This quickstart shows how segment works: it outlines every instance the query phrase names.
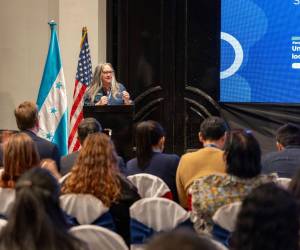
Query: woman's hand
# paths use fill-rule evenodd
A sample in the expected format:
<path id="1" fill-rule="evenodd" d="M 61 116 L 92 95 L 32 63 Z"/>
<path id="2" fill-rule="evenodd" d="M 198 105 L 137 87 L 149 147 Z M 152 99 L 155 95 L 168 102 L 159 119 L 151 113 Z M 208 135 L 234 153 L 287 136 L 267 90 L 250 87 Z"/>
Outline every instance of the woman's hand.
<path id="1" fill-rule="evenodd" d="M 96 106 L 101 105 L 107 105 L 108 103 L 108 97 L 106 96 L 102 96 L 100 100 L 101 101 L 99 101 L 95 104 Z"/>
<path id="2" fill-rule="evenodd" d="M 132 101 L 130 100 L 130 96 L 128 92 L 127 91 L 123 91 L 122 94 L 123 100 L 125 105 L 127 105 L 131 104 Z"/>

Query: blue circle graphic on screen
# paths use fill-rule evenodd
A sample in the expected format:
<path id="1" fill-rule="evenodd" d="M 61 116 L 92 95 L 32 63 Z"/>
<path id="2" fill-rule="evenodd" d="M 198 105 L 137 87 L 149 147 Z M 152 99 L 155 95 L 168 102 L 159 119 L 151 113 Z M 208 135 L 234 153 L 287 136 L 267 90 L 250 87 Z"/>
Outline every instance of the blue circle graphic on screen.
<path id="1" fill-rule="evenodd" d="M 272 4 L 267 0 L 221 0 L 221 37 L 226 34 L 232 37 L 239 43 L 243 53 L 243 60 L 234 68 L 232 65 L 236 64 L 237 55 L 237 51 L 232 42 L 227 39 L 221 39 L 221 69 L 220 76 L 221 80 L 220 93 L 220 101 L 225 102 L 242 102 L 287 103 L 300 103 L 300 27 L 299 23 L 300 17 L 300 4 L 296 5 L 294 0 L 272 0 Z M 225 71 L 231 68 L 228 75 Z"/>
<path id="2" fill-rule="evenodd" d="M 231 44 L 226 41 L 221 39 L 221 51 L 223 52 L 222 63 L 220 66 L 221 67 L 220 70 L 221 72 L 225 70 L 231 66 L 234 61 L 235 57 L 235 53 L 234 49 Z M 223 54 L 227 53 L 226 54 L 226 55 Z"/>
<path id="3" fill-rule="evenodd" d="M 221 40 L 223 40 L 230 44 L 232 47 L 234 51 L 234 59 L 232 63 L 229 67 L 224 70 L 221 71 L 220 78 L 223 79 L 227 78 L 235 74 L 238 70 L 242 64 L 243 60 L 243 50 L 241 45 L 237 39 L 231 35 L 227 33 L 223 32 L 221 32 Z M 229 56 L 226 58 L 230 57 L 230 53 Z"/>

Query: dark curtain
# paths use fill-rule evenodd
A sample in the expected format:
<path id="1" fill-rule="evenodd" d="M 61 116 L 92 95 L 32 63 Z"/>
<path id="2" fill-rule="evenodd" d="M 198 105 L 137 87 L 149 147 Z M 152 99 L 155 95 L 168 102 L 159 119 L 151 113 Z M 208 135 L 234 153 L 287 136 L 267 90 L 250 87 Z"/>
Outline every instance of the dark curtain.
<path id="1" fill-rule="evenodd" d="M 275 151 L 275 134 L 277 129 L 284 124 L 289 122 L 292 123 L 300 124 L 300 105 L 284 104 L 272 104 L 250 103 L 220 103 L 221 107 L 221 116 L 225 118 L 231 128 L 244 128 L 251 129 L 256 137 L 259 141 L 264 154 L 271 151 Z"/>

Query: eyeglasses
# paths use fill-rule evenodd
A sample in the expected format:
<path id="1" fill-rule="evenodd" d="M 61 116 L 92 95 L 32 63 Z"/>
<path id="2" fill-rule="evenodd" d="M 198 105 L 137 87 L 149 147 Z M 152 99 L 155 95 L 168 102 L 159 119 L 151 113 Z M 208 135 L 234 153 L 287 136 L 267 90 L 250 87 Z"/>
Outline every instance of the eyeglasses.
<path id="1" fill-rule="evenodd" d="M 111 74 L 115 71 L 102 71 L 102 74 Z"/>

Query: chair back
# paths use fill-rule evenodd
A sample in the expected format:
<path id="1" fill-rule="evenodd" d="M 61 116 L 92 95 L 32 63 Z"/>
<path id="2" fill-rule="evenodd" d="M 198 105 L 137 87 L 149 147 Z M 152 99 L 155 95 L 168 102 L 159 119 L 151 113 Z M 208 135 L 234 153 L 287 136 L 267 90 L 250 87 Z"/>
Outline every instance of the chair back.
<path id="1" fill-rule="evenodd" d="M 288 187 L 290 183 L 291 179 L 289 178 L 282 177 L 278 177 L 275 182 L 277 184 L 281 187 L 285 189 L 288 189 Z"/>
<path id="2" fill-rule="evenodd" d="M 70 175 L 71 173 L 70 172 L 61 177 L 58 181 L 61 186 Z"/>
<path id="3" fill-rule="evenodd" d="M 8 215 L 11 210 L 12 207 L 15 199 L 15 189 L 11 188 L 0 188 L 0 217 L 8 218 L 7 217 Z"/>
<path id="4" fill-rule="evenodd" d="M 234 230 L 235 225 L 237 217 L 238 214 L 241 207 L 241 202 L 235 202 L 228 204 L 221 207 L 215 212 L 212 219 L 213 219 L 214 223 L 220 226 L 230 232 L 233 232 Z"/>
<path id="5" fill-rule="evenodd" d="M 125 243 L 121 236 L 105 228 L 93 225 L 79 225 L 81 226 L 72 227 L 70 230 L 71 234 L 78 238 L 87 244 L 89 250 L 96 250 L 100 249 L 111 250 L 128 250 L 128 248 Z"/>
<path id="6" fill-rule="evenodd" d="M 172 200 L 173 198 L 170 188 L 167 185 L 162 179 L 154 175 L 143 173 L 139 174 L 137 174 L 128 176 L 127 178 L 137 187 L 139 195 L 143 198 L 156 197 L 162 197 L 167 198 Z"/>
<path id="7" fill-rule="evenodd" d="M 173 201 L 163 198 L 154 197 L 152 198 L 145 198 L 138 201 L 133 204 L 130 208 L 130 215 L 131 219 L 130 223 L 131 235 L 131 249 L 140 249 L 145 242 L 156 233 L 164 231 L 170 231 L 178 227 L 182 226 L 186 226 L 192 229 L 192 224 L 190 220 L 190 214 L 179 205 Z"/>
<path id="8" fill-rule="evenodd" d="M 0 233 L 5 226 L 6 226 L 7 222 L 7 220 L 5 219 L 0 219 Z"/>
<path id="9" fill-rule="evenodd" d="M 101 200 L 92 195 L 88 194 L 76 194 L 70 193 L 72 194 L 65 194 L 60 197 L 60 205 L 64 212 L 70 216 L 75 218 L 80 225 L 89 224 L 93 224 L 102 226 L 112 230 L 116 229 L 115 228 L 112 217 L 109 212 L 109 208 L 104 205 Z"/>

